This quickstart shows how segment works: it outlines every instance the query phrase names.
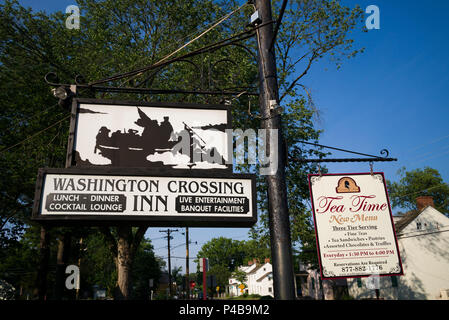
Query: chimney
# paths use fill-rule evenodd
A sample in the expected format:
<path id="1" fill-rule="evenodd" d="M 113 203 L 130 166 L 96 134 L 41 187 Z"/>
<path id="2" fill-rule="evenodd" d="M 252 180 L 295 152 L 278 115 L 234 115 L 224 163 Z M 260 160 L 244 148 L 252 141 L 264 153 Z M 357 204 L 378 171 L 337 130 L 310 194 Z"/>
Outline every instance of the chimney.
<path id="1" fill-rule="evenodd" d="M 264 262 L 266 263 L 270 263 L 270 258 L 265 258 Z"/>
<path id="2" fill-rule="evenodd" d="M 251 266 L 253 263 L 254 262 L 250 260 L 249 262 L 248 260 L 248 266 Z"/>
<path id="3" fill-rule="evenodd" d="M 432 196 L 419 196 L 421 197 L 417 197 L 416 200 L 417 209 L 420 211 L 427 207 L 427 206 L 431 206 L 435 208 L 434 202 Z"/>

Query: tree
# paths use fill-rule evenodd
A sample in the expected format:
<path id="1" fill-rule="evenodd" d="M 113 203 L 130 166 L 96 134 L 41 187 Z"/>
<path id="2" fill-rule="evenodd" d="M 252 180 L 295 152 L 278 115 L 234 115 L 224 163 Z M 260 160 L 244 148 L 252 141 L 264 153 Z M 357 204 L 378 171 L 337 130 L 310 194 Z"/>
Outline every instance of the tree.
<path id="1" fill-rule="evenodd" d="M 247 265 L 248 261 L 255 259 L 259 261 L 264 261 L 264 259 L 270 257 L 270 252 L 269 247 L 261 245 L 256 240 L 242 241 L 235 240 L 228 238 L 221 237 L 217 238 L 214 238 L 203 245 L 197 256 L 199 259 L 204 257 L 209 259 L 209 275 L 215 275 L 217 280 L 217 285 L 224 289 L 228 285 L 228 281 L 234 271 L 235 272 L 241 265 Z"/>
<path id="2" fill-rule="evenodd" d="M 197 256 L 199 258 L 209 258 L 209 275 L 215 275 L 217 279 L 217 286 L 224 287 L 228 284 L 228 280 L 232 272 L 239 266 L 243 264 L 245 253 L 244 245 L 242 241 L 234 240 L 227 238 L 222 237 L 218 238 L 214 238 L 203 245 Z"/>
<path id="3" fill-rule="evenodd" d="M 140 300 L 148 300 L 150 296 L 150 290 L 149 283 L 150 279 L 153 279 L 153 285 L 155 288 L 158 284 L 161 273 L 162 261 L 155 256 L 153 246 L 149 239 L 143 239 L 136 253 L 131 274 L 131 278 L 133 279 L 133 286 L 134 288 L 132 298 Z"/>
<path id="4" fill-rule="evenodd" d="M 103 235 L 97 231 L 97 232 L 91 234 L 83 240 L 83 245 L 80 249 L 80 257 L 81 291 L 90 291 L 93 285 L 97 285 L 101 288 L 105 288 L 108 296 L 112 297 L 114 296 L 117 279 L 117 271 L 115 263 L 114 256 L 106 242 Z"/>
<path id="5" fill-rule="evenodd" d="M 236 279 L 239 283 L 244 285 L 246 286 L 247 277 L 247 273 L 243 271 L 238 269 L 232 273 L 232 277 Z"/>
<path id="6" fill-rule="evenodd" d="M 36 233 L 28 229 L 25 230 L 21 238 L 16 240 L 10 239 L 7 244 L 2 244 L 0 247 L 0 271 L 1 279 L 11 284 L 15 289 L 15 299 L 33 298 L 34 294 L 34 283 L 36 271 L 36 266 L 38 263 L 38 247 L 39 239 L 35 237 Z"/>
<path id="7" fill-rule="evenodd" d="M 178 291 L 179 293 L 179 287 L 185 285 L 185 283 L 183 280 L 182 273 L 181 275 L 182 267 L 180 266 L 178 267 L 176 267 L 172 268 L 171 272 L 172 282 L 173 286 L 175 286 L 175 290 L 173 292 L 176 296 Z"/>
<path id="8" fill-rule="evenodd" d="M 421 196 L 432 196 L 435 204 L 435 208 L 449 217 L 449 184 L 444 182 L 438 170 L 429 167 L 407 171 L 405 167 L 403 167 L 397 172 L 401 179 L 397 182 L 392 182 L 387 180 L 387 186 L 391 203 L 393 208 L 400 208 L 408 210 L 416 209 L 416 197 Z"/>
<path id="9" fill-rule="evenodd" d="M 16 1 L 6 1 L 0 7 L 0 76 L 1 82 L 0 99 L 2 106 L 0 118 L 0 166 L 4 177 L 0 184 L 0 199 L 4 205 L 0 210 L 1 233 L 6 241 L 12 237 L 12 233 L 18 234 L 30 223 L 29 218 L 33 202 L 36 172 L 39 167 L 64 167 L 69 116 L 58 106 L 43 78 L 50 71 L 57 73 L 61 83 L 73 83 L 76 74 L 82 74 L 87 81 L 94 81 L 144 65 L 153 64 L 176 49 L 198 31 L 224 15 L 233 3 L 224 3 L 222 8 L 216 2 L 195 0 L 166 2 L 160 1 L 108 1 L 79 0 L 82 15 L 80 30 L 64 28 L 66 16 L 61 11 L 48 15 L 42 12 L 36 13 L 24 8 Z M 113 230 L 106 228 L 102 230 L 116 256 L 119 297 L 128 298 L 131 285 L 129 279 L 131 264 L 148 226 L 133 229 L 128 225 Z M 220 71 L 219 75 L 209 79 L 208 87 L 240 85 L 253 76 L 248 70 L 254 68 L 243 55 L 241 51 L 225 49 L 213 56 L 197 57 L 193 60 L 203 68 L 213 65 Z M 158 73 L 144 73 L 132 78 L 109 83 L 114 86 L 139 85 L 162 89 L 176 87 L 182 89 L 200 88 L 206 81 L 188 64 L 178 63 Z M 241 27 L 240 19 L 233 17 L 234 22 L 222 24 L 190 46 L 194 49 L 224 38 Z M 207 97 L 171 95 L 154 95 L 151 100 L 206 102 L 218 102 L 222 97 Z M 122 94 L 97 94 L 97 97 L 120 99 L 148 99 L 148 97 Z M 224 58 L 234 57 L 242 64 L 236 65 L 217 64 Z M 91 91 L 80 91 L 79 96 L 96 96 Z"/>
<path id="10" fill-rule="evenodd" d="M 18 236 L 32 223 L 29 219 L 34 197 L 36 173 L 39 167 L 64 167 L 69 117 L 58 105 L 43 78 L 50 71 L 57 73 L 61 83 L 73 83 L 76 75 L 81 75 L 89 82 L 94 81 L 160 61 L 214 22 L 237 7 L 237 1 L 187 0 L 165 1 L 149 0 L 102 1 L 78 0 L 82 16 L 79 30 L 65 28 L 66 15 L 62 12 L 52 14 L 36 13 L 24 8 L 16 1 L 7 0 L 0 7 L 0 129 L 0 167 L 3 176 L 0 187 L 2 237 L 5 241 Z M 312 118 L 317 114 L 309 92 L 301 82 L 314 63 L 325 56 L 338 58 L 352 56 L 356 53 L 348 36 L 363 12 L 359 9 L 350 10 L 331 0 L 290 1 L 276 43 L 282 102 L 284 107 L 285 135 L 290 157 L 294 159 L 312 155 L 324 156 L 318 149 L 305 149 L 298 140 L 318 141 L 320 132 L 314 128 Z M 221 90 L 230 88 L 244 92 L 257 87 L 257 63 L 253 56 L 257 46 L 253 38 L 193 57 L 190 63 L 174 63 L 167 67 L 139 73 L 132 77 L 107 82 L 112 86 L 137 86 L 162 89 L 166 88 Z M 132 264 L 148 226 L 135 227 L 122 226 L 117 228 L 103 228 L 102 232 L 116 259 L 118 297 L 130 298 L 130 272 Z M 300 225 L 305 220 L 297 217 L 310 214 L 302 200 L 307 197 L 306 172 L 316 171 L 315 167 L 292 160 L 287 169 L 289 200 L 292 223 L 298 223 L 298 227 L 291 230 L 304 230 Z M 247 4 L 231 17 L 172 57 L 227 38 L 243 30 L 253 9 Z M 149 96 L 113 93 L 102 93 L 80 90 L 79 96 L 97 97 L 128 100 L 177 101 L 204 103 L 218 103 L 226 97 L 188 94 L 155 95 Z M 257 110 L 257 99 L 243 94 L 232 99 L 233 128 L 260 128 L 260 116 Z M 264 242 L 263 247 L 268 247 L 266 188 L 264 178 L 259 176 L 257 181 L 260 221 L 253 234 L 259 242 Z M 240 172 L 257 172 L 257 166 L 243 165 L 235 169 Z M 274 11 L 279 12 L 280 2 L 275 0 Z M 293 239 L 300 241 L 300 232 L 293 234 Z M 302 95 L 298 88 L 306 89 Z"/>

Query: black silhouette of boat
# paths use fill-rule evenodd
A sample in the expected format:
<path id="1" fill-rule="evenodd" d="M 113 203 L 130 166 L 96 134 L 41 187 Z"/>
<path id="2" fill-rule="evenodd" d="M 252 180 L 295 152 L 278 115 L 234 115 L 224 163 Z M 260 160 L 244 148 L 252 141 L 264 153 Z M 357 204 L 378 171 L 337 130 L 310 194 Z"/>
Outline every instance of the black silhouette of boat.
<path id="1" fill-rule="evenodd" d="M 152 161 L 148 160 L 148 156 L 169 151 L 175 153 L 180 151 L 174 151 L 174 146 L 179 143 L 183 138 L 179 135 L 175 135 L 168 116 L 164 117 L 164 121 L 159 124 L 157 120 L 153 120 L 138 108 L 138 112 L 140 117 L 134 124 L 144 128 L 140 136 L 137 130 L 132 129 L 120 131 L 120 130 L 111 133 L 111 130 L 105 126 L 100 128 L 96 137 L 96 142 L 94 152 L 99 154 L 104 157 L 111 160 L 110 166 L 131 167 L 162 167 L 175 166 L 165 164 L 161 161 Z M 190 149 L 188 156 L 190 157 L 189 168 L 191 168 L 197 164 L 192 159 L 208 159 L 204 156 L 208 151 L 211 156 L 218 155 L 224 165 L 224 158 L 220 155 L 215 153 L 217 148 L 206 149 L 204 140 L 190 127 L 184 123 L 184 130 L 188 133 Z"/>

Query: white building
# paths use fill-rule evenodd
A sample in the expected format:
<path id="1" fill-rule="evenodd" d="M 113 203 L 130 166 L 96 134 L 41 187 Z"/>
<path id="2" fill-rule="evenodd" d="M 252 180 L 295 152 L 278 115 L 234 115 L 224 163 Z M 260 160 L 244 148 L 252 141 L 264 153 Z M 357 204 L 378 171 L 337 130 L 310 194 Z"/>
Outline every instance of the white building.
<path id="1" fill-rule="evenodd" d="M 379 297 L 383 299 L 416 300 L 425 300 L 448 299 L 449 287 L 449 218 L 444 215 L 434 208 L 433 198 L 429 197 L 417 197 L 417 210 L 411 211 L 400 217 L 395 217 L 395 226 L 404 273 L 401 277 L 380 277 L 377 285 Z M 373 279 L 348 279 L 349 294 L 356 299 L 375 298 L 376 292 L 372 285 L 368 285 L 371 289 L 367 288 L 367 283 Z"/>
<path id="2" fill-rule="evenodd" d="M 260 264 L 255 258 L 253 261 L 248 262 L 248 266 L 242 266 L 238 268 L 240 270 L 246 273 L 247 278 L 245 282 L 245 288 L 242 293 L 239 287 L 242 284 L 234 278 L 229 278 L 228 292 L 230 296 L 238 296 L 244 293 L 251 294 L 257 294 L 261 296 L 274 296 L 273 291 L 273 285 L 272 266 L 269 261 L 269 259 L 265 259 L 264 263 Z"/>

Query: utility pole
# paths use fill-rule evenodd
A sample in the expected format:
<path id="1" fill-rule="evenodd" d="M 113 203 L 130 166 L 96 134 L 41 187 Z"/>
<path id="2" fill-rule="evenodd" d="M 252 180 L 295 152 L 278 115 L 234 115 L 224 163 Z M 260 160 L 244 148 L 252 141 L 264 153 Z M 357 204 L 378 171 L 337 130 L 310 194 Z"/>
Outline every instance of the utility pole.
<path id="1" fill-rule="evenodd" d="M 190 228 L 186 227 L 185 236 L 186 234 L 186 285 L 186 299 L 189 300 L 190 298 L 190 288 L 189 269 L 189 229 Z"/>
<path id="2" fill-rule="evenodd" d="M 269 136 L 271 130 L 278 130 L 278 142 L 277 154 L 270 154 L 270 160 L 277 156 L 278 167 L 276 173 L 266 176 L 268 187 L 269 217 L 271 248 L 273 267 L 274 295 L 277 300 L 295 300 L 295 290 L 290 228 L 286 185 L 285 180 L 286 148 L 283 137 L 281 118 L 279 111 L 279 96 L 277 78 L 273 26 L 270 22 L 272 18 L 271 0 L 255 0 L 255 6 L 262 24 L 268 23 L 257 30 L 257 37 L 259 53 L 259 78 L 261 126 L 267 130 Z M 271 139 L 266 137 L 267 145 Z"/>
<path id="3" fill-rule="evenodd" d="M 169 290 L 170 298 L 173 294 L 172 293 L 172 286 L 171 267 L 171 262 L 170 243 L 171 237 L 170 233 L 173 232 L 177 232 L 178 230 L 179 229 L 170 230 L 172 229 L 169 229 L 165 230 L 161 230 L 158 232 L 162 232 L 167 234 L 168 248 L 168 267 L 169 285 Z"/>

